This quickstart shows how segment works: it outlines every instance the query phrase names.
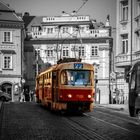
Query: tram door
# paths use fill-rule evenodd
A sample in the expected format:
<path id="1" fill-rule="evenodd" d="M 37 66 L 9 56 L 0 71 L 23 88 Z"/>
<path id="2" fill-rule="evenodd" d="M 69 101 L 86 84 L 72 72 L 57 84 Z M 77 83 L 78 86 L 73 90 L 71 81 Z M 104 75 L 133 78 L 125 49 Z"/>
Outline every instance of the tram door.
<path id="1" fill-rule="evenodd" d="M 129 89 L 129 112 L 131 117 L 134 117 L 135 115 L 135 106 L 136 92 L 136 71 L 135 70 L 131 73 L 131 77 Z"/>
<path id="2" fill-rule="evenodd" d="M 58 100 L 58 71 L 57 73 L 56 71 L 52 73 L 52 101 L 57 102 Z"/>
<path id="3" fill-rule="evenodd" d="M 43 81 L 42 86 L 42 98 L 44 101 L 44 81 L 45 79 L 43 74 L 43 78 L 42 81 L 43 79 L 42 83 Z"/>

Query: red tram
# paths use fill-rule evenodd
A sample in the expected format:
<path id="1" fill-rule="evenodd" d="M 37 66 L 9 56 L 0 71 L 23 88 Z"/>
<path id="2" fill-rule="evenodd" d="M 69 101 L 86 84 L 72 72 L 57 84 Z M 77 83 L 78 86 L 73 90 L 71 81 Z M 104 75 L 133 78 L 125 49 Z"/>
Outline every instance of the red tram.
<path id="1" fill-rule="evenodd" d="M 45 71 L 39 74 L 36 79 L 36 96 L 37 102 L 41 103 L 49 108 L 49 109 L 54 110 L 60 110 L 67 111 L 67 110 L 84 112 L 88 112 L 93 110 L 94 90 L 94 70 L 93 65 L 85 63 L 79 62 L 68 62 L 70 63 L 65 63 L 57 64 L 49 68 Z"/>

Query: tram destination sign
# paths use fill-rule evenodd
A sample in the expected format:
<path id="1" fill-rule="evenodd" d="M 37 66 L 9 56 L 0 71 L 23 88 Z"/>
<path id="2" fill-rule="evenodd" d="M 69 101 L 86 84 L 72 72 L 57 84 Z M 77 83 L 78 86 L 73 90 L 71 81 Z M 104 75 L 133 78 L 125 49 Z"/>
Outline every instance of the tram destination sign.
<path id="1" fill-rule="evenodd" d="M 83 64 L 79 63 L 74 63 L 74 68 L 77 69 L 83 69 Z"/>

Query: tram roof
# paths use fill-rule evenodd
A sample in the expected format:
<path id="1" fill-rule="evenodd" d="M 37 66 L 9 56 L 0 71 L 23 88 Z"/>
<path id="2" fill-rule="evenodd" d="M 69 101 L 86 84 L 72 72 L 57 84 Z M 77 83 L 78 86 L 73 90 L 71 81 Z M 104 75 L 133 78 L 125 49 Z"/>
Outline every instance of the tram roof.
<path id="1" fill-rule="evenodd" d="M 83 67 L 83 69 L 89 69 L 93 70 L 93 65 L 83 62 L 67 62 L 69 63 L 65 63 L 57 64 L 59 65 L 55 68 L 58 69 L 74 69 L 74 64 L 79 63 L 84 64 Z M 73 67 L 72 68 L 72 66 L 73 66 Z M 77 70 L 78 70 L 78 69 L 77 68 Z M 81 69 L 80 68 L 80 70 L 81 70 Z"/>
<path id="2" fill-rule="evenodd" d="M 47 72 L 55 71 L 63 69 L 75 69 L 74 66 L 74 64 L 78 63 L 79 64 L 83 64 L 83 70 L 94 70 L 94 69 L 93 65 L 88 63 L 82 62 L 67 62 L 69 63 L 64 63 L 56 64 L 50 67 L 44 71 L 40 73 L 37 77 L 42 75 L 46 73 Z M 77 70 L 81 70 L 82 68 L 81 69 L 77 69 Z"/>

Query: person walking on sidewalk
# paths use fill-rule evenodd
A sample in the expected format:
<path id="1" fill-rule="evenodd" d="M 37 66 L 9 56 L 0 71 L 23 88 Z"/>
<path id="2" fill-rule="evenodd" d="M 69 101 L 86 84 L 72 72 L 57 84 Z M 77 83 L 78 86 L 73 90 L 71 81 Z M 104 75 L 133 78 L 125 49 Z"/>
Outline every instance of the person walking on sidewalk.
<path id="1" fill-rule="evenodd" d="M 25 102 L 25 99 L 24 88 L 21 93 L 20 103 L 21 102 Z"/>
<path id="2" fill-rule="evenodd" d="M 116 104 L 119 104 L 119 97 L 120 91 L 117 89 L 115 89 L 116 95 L 116 99 L 115 97 L 116 101 Z"/>
<path id="3" fill-rule="evenodd" d="M 29 93 L 29 98 L 30 102 L 33 101 L 33 91 L 31 89 Z"/>

